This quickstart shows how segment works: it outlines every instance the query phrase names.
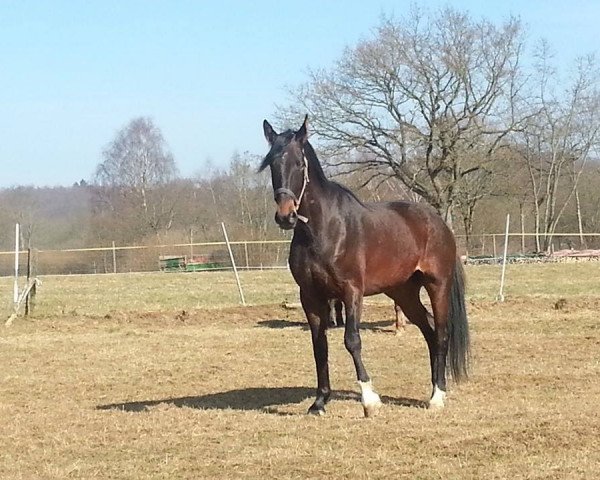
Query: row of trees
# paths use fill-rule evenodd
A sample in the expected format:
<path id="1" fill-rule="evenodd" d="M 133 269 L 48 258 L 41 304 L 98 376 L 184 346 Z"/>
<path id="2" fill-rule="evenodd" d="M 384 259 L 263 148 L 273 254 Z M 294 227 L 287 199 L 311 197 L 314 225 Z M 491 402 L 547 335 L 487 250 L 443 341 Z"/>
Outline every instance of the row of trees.
<path id="1" fill-rule="evenodd" d="M 240 240 L 281 239 L 290 234 L 277 229 L 273 220 L 274 209 L 269 175 L 256 173 L 260 157 L 246 153 L 234 156 L 227 170 L 206 169 L 202 175 L 192 179 L 176 177 L 146 184 L 143 188 L 138 184 L 127 186 L 108 182 L 104 184 L 82 181 L 70 187 L 45 188 L 23 187 L 0 190 L 0 250 L 10 250 L 13 240 L 14 222 L 22 224 L 22 241 L 43 249 L 56 249 L 103 246 L 110 246 L 113 240 L 118 245 L 185 243 L 192 239 L 197 242 L 221 240 L 220 221 L 226 222 L 231 238 Z M 513 220 L 512 231 L 535 231 L 536 208 L 543 209 L 543 204 L 534 206 L 529 203 L 531 183 L 527 168 L 511 168 L 513 159 L 509 155 L 499 158 L 496 172 L 489 181 L 489 194 L 482 198 L 472 216 L 472 238 L 469 246 L 471 251 L 478 253 L 481 239 L 477 234 L 502 232 L 505 213 L 509 212 L 521 225 Z M 581 172 L 576 194 L 571 194 L 571 175 L 562 173 L 555 197 L 555 210 L 561 213 L 555 227 L 561 232 L 600 232 L 600 165 L 590 161 Z M 368 183 L 369 172 L 357 171 L 337 178 L 355 191 L 367 202 L 401 198 L 420 201 L 419 197 L 393 178 Z M 454 221 L 456 233 L 464 234 L 463 222 Z M 540 250 L 534 245 L 529 245 L 530 250 Z"/>
<path id="2" fill-rule="evenodd" d="M 542 42 L 535 51 L 531 67 L 525 67 L 524 28 L 514 17 L 499 26 L 449 8 L 429 14 L 415 9 L 401 20 L 384 18 L 372 37 L 347 50 L 332 69 L 311 72 L 307 82 L 290 92 L 291 105 L 279 109 L 281 125 L 296 125 L 307 111 L 319 156 L 328 164 L 328 171 L 355 190 L 366 202 L 397 198 L 429 202 L 459 234 L 467 234 L 469 249 L 477 248 L 477 233 L 501 231 L 504 213 L 510 212 L 521 221 L 520 230 L 538 232 L 533 250 L 547 251 L 556 231 L 600 231 L 599 207 L 600 171 L 597 163 L 600 129 L 600 98 L 597 66 L 593 57 L 580 57 L 569 72 L 554 70 L 549 46 Z M 274 227 L 272 197 L 268 175 L 255 173 L 261 157 L 247 153 L 235 155 L 227 170 L 208 168 L 195 178 L 182 178 L 159 128 L 148 118 L 141 117 L 129 122 L 105 148 L 92 181 L 83 181 L 69 189 L 11 189 L 0 192 L 0 225 L 21 221 L 26 239 L 33 237 L 37 246 L 51 248 L 94 245 L 182 242 L 220 239 L 220 222 L 225 220 L 235 238 L 253 239 L 280 238 L 284 234 Z M 1 228 L 0 241 L 9 246 L 9 229 Z M 58 200 L 51 202 L 44 198 L 54 194 Z"/>
<path id="3" fill-rule="evenodd" d="M 539 250 L 547 249 L 572 196 L 579 205 L 578 186 L 590 158 L 598 154 L 600 127 L 599 69 L 593 56 L 578 58 L 570 72 L 555 70 L 550 47 L 542 41 L 535 50 L 531 67 L 525 66 L 525 32 L 519 19 L 511 18 L 501 25 L 495 25 L 486 20 L 475 21 L 467 14 L 448 7 L 431 14 L 415 8 L 402 20 L 384 19 L 373 37 L 348 50 L 332 69 L 311 72 L 308 82 L 290 92 L 294 100 L 292 106 L 280 109 L 282 119 L 297 118 L 304 112 L 308 112 L 330 163 L 345 171 L 366 174 L 368 183 L 392 179 L 435 207 L 450 225 L 460 220 L 467 236 L 473 233 L 476 212 L 483 199 L 499 195 L 517 196 L 522 211 L 532 211 Z"/>
<path id="4" fill-rule="evenodd" d="M 115 239 L 115 227 L 122 237 L 117 240 L 128 243 L 144 242 L 187 241 L 191 238 L 200 241 L 210 241 L 221 237 L 220 222 L 225 221 L 231 225 L 232 233 L 244 235 L 246 239 L 265 238 L 273 233 L 270 228 L 271 209 L 268 178 L 255 173 L 259 161 L 258 157 L 246 153 L 242 155 L 236 153 L 231 160 L 228 170 L 216 170 L 207 165 L 203 173 L 192 179 L 178 177 L 175 163 L 159 130 L 149 118 L 136 118 L 117 134 L 115 140 L 103 151 L 103 161 L 98 165 L 92 189 L 92 237 L 103 243 Z"/>

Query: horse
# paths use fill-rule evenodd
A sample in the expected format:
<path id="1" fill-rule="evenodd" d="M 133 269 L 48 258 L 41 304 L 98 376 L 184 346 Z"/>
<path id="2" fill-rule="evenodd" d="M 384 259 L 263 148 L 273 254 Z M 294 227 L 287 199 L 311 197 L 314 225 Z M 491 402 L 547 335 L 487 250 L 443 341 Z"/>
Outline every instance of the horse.
<path id="1" fill-rule="evenodd" d="M 354 363 L 365 417 L 374 416 L 382 404 L 362 360 L 359 326 L 363 307 L 363 297 L 382 293 L 390 297 L 412 323 L 420 329 L 428 346 L 431 371 L 432 393 L 428 403 L 429 408 L 445 407 L 447 366 L 456 382 L 467 379 L 469 367 L 469 328 L 465 304 L 465 278 L 453 233 L 444 221 L 432 208 L 420 203 L 398 201 L 364 204 L 345 186 L 328 179 L 308 138 L 308 115 L 300 128 L 277 133 L 266 119 L 263 123 L 264 135 L 270 147 L 258 170 L 270 169 L 274 199 L 276 206 L 275 221 L 281 229 L 293 231 L 289 257 L 290 270 L 299 288 L 301 304 L 310 327 L 317 380 L 316 398 L 308 410 L 308 414 L 323 415 L 332 392 L 329 378 L 327 329 L 330 318 L 330 301 L 337 299 L 343 302 L 346 314 L 344 344 Z M 431 301 L 432 315 L 422 304 L 419 294 L 424 287 Z"/>

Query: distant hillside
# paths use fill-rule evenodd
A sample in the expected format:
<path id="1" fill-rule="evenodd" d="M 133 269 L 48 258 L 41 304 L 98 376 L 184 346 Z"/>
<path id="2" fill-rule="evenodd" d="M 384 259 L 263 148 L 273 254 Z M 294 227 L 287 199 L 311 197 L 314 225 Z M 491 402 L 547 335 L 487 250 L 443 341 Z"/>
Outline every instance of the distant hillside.
<path id="1" fill-rule="evenodd" d="M 77 185 L 72 187 L 19 187 L 0 190 L 0 251 L 14 249 L 14 223 L 20 222 L 22 230 L 22 239 L 26 243 L 30 237 L 36 248 L 44 249 L 63 248 L 75 248 L 84 246 L 86 236 L 89 226 L 91 190 L 87 185 L 81 186 Z"/>

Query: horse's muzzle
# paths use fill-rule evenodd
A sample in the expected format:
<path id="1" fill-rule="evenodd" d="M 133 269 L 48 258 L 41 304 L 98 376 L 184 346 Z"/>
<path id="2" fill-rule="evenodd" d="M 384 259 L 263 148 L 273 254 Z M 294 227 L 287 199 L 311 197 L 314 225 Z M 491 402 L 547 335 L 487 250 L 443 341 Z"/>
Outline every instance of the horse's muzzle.
<path id="1" fill-rule="evenodd" d="M 275 220 L 277 224 L 281 229 L 288 230 L 292 229 L 296 226 L 298 219 L 295 196 L 290 190 L 290 195 L 286 192 L 280 192 L 278 191 L 275 197 L 275 200 L 277 204 L 277 209 L 275 215 Z"/>
<path id="2" fill-rule="evenodd" d="M 298 221 L 298 217 L 296 211 L 292 211 L 286 215 L 281 215 L 279 211 L 275 215 L 275 221 L 280 228 L 284 230 L 289 230 L 295 228 Z"/>

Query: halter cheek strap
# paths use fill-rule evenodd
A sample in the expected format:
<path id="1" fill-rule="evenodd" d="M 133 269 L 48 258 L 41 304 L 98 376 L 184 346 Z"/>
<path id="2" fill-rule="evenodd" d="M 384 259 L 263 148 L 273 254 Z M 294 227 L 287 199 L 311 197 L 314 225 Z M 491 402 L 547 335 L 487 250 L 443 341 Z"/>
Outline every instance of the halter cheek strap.
<path id="1" fill-rule="evenodd" d="M 291 197 L 294 201 L 294 210 L 297 214 L 297 218 L 304 223 L 308 223 L 308 218 L 304 216 L 297 213 L 297 211 L 300 207 L 300 205 L 308 183 L 310 182 L 308 174 L 308 163 L 306 157 L 303 152 L 303 160 L 304 164 L 303 171 L 303 185 L 300 193 L 298 198 L 294 192 L 287 188 L 279 188 L 274 191 L 274 197 L 280 194 L 285 194 Z"/>

